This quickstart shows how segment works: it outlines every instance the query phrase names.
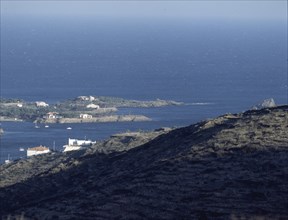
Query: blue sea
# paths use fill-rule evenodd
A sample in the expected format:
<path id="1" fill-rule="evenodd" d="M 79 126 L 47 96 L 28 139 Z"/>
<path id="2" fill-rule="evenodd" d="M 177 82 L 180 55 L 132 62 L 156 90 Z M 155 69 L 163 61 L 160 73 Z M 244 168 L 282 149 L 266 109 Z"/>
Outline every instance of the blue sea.
<path id="1" fill-rule="evenodd" d="M 183 21 L 163 20 L 159 21 L 97 20 L 79 20 L 27 19 L 20 20 L 8 18 L 1 23 L 1 98 L 19 98 L 29 101 L 45 101 L 51 104 L 81 95 L 112 96 L 129 99 L 146 100 L 164 99 L 184 102 L 188 105 L 157 108 L 128 108 L 119 109 L 119 113 L 142 114 L 152 118 L 151 122 L 79 124 L 64 125 L 55 123 L 48 128 L 42 127 L 36 130 L 31 122 L 1 122 L 1 127 L 6 131 L 1 138 L 1 147 L 0 164 L 9 156 L 15 159 L 25 156 L 26 152 L 20 152 L 19 147 L 33 147 L 41 144 L 61 150 L 63 145 L 71 138 L 102 140 L 113 134 L 126 131 L 149 130 L 165 126 L 185 126 L 209 118 L 230 112 L 234 113 L 246 110 L 268 98 L 274 98 L 277 104 L 285 104 L 287 100 L 287 31 L 285 23 L 273 22 L 255 22 L 203 21 Z M 73 130 L 66 130 L 69 125 Z"/>

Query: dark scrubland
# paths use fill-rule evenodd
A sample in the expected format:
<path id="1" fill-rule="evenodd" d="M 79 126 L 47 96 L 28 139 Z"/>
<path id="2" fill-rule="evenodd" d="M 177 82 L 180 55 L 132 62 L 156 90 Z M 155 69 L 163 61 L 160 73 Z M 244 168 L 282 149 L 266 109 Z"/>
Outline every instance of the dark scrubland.
<path id="1" fill-rule="evenodd" d="M 10 164 L 0 166 L 0 192 L 1 204 L 0 211 L 3 219 L 13 218 L 32 219 L 165 219 L 288 219 L 288 106 L 280 106 L 259 110 L 248 111 L 238 114 L 228 114 L 213 119 L 200 122 L 187 127 L 174 129 L 163 128 L 152 132 L 133 132 L 111 136 L 108 140 L 100 142 L 84 151 L 80 151 L 68 153 L 54 153 L 32 157 L 28 159 L 16 161 Z"/>

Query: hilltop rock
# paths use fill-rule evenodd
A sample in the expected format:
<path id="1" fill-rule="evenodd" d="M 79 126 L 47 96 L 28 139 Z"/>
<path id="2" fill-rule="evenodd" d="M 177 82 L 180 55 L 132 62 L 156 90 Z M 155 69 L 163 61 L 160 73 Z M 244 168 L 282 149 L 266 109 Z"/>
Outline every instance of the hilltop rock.
<path id="1" fill-rule="evenodd" d="M 262 103 L 257 105 L 253 107 L 254 110 L 266 108 L 271 108 L 276 107 L 276 104 L 273 98 L 268 98 L 270 99 L 265 99 Z"/>
<path id="2" fill-rule="evenodd" d="M 187 127 L 169 130 L 163 129 L 148 133 L 138 132 L 112 136 L 109 140 L 101 142 L 86 151 L 74 152 L 70 154 L 56 154 L 42 155 L 26 160 L 22 160 L 0 167 L 0 196 L 5 203 L 1 204 L 0 211 L 5 219 L 9 214 L 13 216 L 21 215 L 28 219 L 213 219 L 288 219 L 288 213 L 288 105 L 249 111 L 239 114 L 230 114 L 221 116 L 211 120 L 206 120 Z"/>

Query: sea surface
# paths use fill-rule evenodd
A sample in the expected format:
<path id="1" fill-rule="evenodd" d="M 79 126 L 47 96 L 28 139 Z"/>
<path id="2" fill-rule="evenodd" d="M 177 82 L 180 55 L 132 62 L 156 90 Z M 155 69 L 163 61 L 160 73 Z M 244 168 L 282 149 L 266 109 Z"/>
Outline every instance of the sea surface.
<path id="1" fill-rule="evenodd" d="M 1 147 L 0 164 L 10 155 L 13 159 L 26 156 L 26 152 L 19 151 L 20 147 L 26 148 L 42 145 L 61 150 L 63 145 L 71 138 L 102 140 L 113 134 L 126 131 L 149 130 L 165 126 L 185 126 L 209 118 L 230 112 L 234 113 L 246 110 L 268 98 L 273 98 L 279 104 L 287 103 L 287 31 L 285 23 L 273 22 L 251 22 L 187 21 L 183 22 L 163 21 L 148 21 L 106 20 L 56 21 L 52 19 L 21 19 L 7 18 L 1 24 L 1 98 L 19 98 L 29 101 L 45 101 L 51 104 L 81 95 L 112 96 L 129 99 L 146 100 L 164 99 L 185 102 L 185 106 L 174 106 L 158 108 L 121 108 L 118 113 L 142 114 L 152 118 L 151 122 L 76 124 L 53 124 L 48 128 L 41 126 L 37 130 L 31 122 L 1 122 L 1 126 L 5 131 L 0 140 Z M 66 130 L 69 125 L 73 130 Z"/>

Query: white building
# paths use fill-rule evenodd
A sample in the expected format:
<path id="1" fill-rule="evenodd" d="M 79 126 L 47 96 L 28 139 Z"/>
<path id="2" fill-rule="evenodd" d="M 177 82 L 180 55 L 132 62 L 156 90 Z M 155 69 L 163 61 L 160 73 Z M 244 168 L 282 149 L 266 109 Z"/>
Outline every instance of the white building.
<path id="1" fill-rule="evenodd" d="M 93 101 L 97 99 L 96 98 L 92 96 L 89 96 L 89 101 Z"/>
<path id="2" fill-rule="evenodd" d="M 79 117 L 83 119 L 92 119 L 93 116 L 88 114 L 80 114 L 80 116 Z"/>
<path id="3" fill-rule="evenodd" d="M 43 117 L 43 118 L 50 119 L 62 118 L 61 115 L 60 117 L 58 112 L 49 112 L 44 116 Z"/>
<path id="4" fill-rule="evenodd" d="M 44 146 L 40 145 L 40 146 L 32 148 L 28 148 L 27 150 L 27 154 L 28 158 L 30 156 L 42 154 L 49 153 L 50 151 L 50 149 Z"/>
<path id="5" fill-rule="evenodd" d="M 78 96 L 77 98 L 83 101 L 89 101 L 89 97 L 85 96 Z"/>
<path id="6" fill-rule="evenodd" d="M 35 105 L 38 107 L 47 107 L 50 105 L 43 101 L 37 101 L 36 103 L 35 101 Z"/>
<path id="7" fill-rule="evenodd" d="M 68 141 L 68 145 L 67 145 L 62 146 L 64 147 L 64 152 L 70 151 L 79 150 L 83 149 L 94 144 L 96 144 L 96 141 L 92 142 L 94 141 L 89 140 L 85 140 L 71 139 L 69 137 Z"/>
<path id="8" fill-rule="evenodd" d="M 98 109 L 101 107 L 99 105 L 93 104 L 89 104 L 85 107 L 87 108 Z"/>
<path id="9" fill-rule="evenodd" d="M 78 96 L 77 99 L 79 99 L 83 101 L 94 101 L 97 99 L 93 96 Z"/>

